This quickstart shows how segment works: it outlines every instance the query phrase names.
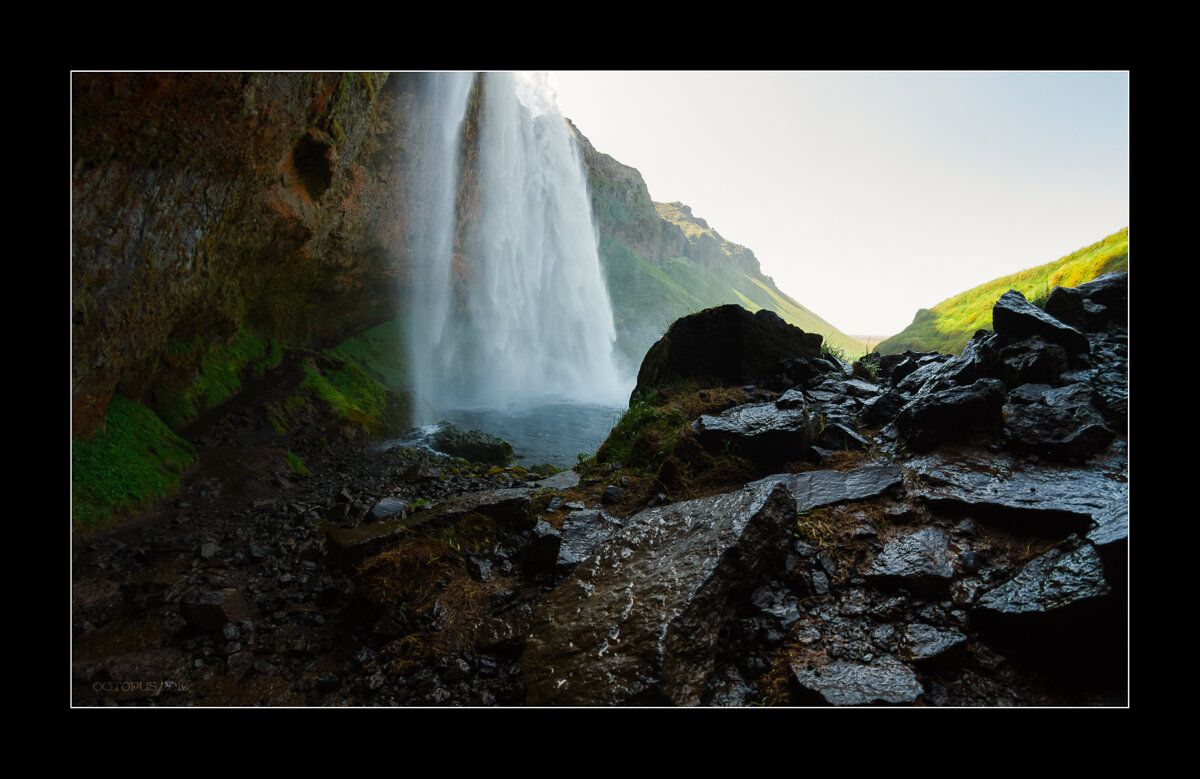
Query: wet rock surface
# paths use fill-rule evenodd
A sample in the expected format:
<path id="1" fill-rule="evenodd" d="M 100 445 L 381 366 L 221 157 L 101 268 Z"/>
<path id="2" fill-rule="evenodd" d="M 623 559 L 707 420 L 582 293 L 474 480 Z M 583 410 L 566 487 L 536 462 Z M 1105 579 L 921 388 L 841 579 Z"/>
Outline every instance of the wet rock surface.
<path id="1" fill-rule="evenodd" d="M 870 663 L 837 660 L 820 666 L 808 667 L 800 665 L 793 666 L 796 683 L 804 690 L 817 697 L 822 703 L 839 706 L 873 704 L 913 704 L 925 692 L 912 668 L 892 658 L 883 656 Z"/>
<path id="2" fill-rule="evenodd" d="M 736 446 L 739 451 L 756 460 L 773 460 L 779 462 L 807 457 L 820 432 L 820 421 L 804 402 L 788 403 L 782 399 L 776 403 L 756 403 L 737 406 L 718 415 L 702 415 L 693 425 L 693 430 L 704 445 L 710 448 Z"/>
<path id="3" fill-rule="evenodd" d="M 1128 458 L 1123 413 L 1125 335 L 1120 290 L 1109 278 L 1091 292 L 1059 304 L 1090 347 L 1069 349 L 1039 332 L 980 333 L 962 356 L 905 354 L 866 358 L 853 369 L 798 355 L 811 374 L 797 384 L 745 393 L 727 421 L 800 410 L 828 430 L 838 424 L 863 441 L 829 449 L 818 438 L 804 453 L 748 447 L 725 462 L 755 476 L 687 500 L 674 498 L 650 476 L 616 470 L 550 477 L 402 448 L 382 452 L 348 443 L 312 460 L 312 476 L 278 474 L 252 448 L 207 447 L 176 498 L 116 528 L 74 539 L 72 703 L 82 706 L 493 706 L 622 705 L 751 706 L 1121 706 L 1127 703 Z M 1060 423 L 1023 426 L 1020 405 L 1062 413 Z M 1107 434 L 1079 443 L 1055 432 L 1087 429 L 1102 424 Z M 959 391 L 987 396 L 985 409 L 946 401 Z M 697 437 L 697 452 L 721 456 Z M 218 440 L 238 441 L 234 424 Z"/>
<path id="4" fill-rule="evenodd" d="M 714 670 L 722 618 L 731 601 L 745 594 L 738 591 L 780 556 L 793 515 L 793 499 L 781 484 L 761 483 L 735 493 L 646 510 L 629 519 L 626 527 L 606 541 L 600 551 L 580 564 L 566 582 L 550 593 L 538 608 L 522 660 L 530 705 L 618 705 L 634 703 L 700 704 Z"/>
<path id="5" fill-rule="evenodd" d="M 466 459 L 471 461 L 503 466 L 513 460 L 513 450 L 511 444 L 496 436 L 477 430 L 467 430 L 456 424 L 443 422 L 432 435 L 432 445 L 436 450 L 452 456 Z"/>

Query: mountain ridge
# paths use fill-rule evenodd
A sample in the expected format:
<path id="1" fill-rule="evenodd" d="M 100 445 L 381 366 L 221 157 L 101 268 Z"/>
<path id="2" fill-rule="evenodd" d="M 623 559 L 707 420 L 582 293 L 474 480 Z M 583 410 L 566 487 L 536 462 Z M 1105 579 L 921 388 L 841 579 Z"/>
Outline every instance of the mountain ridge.
<path id="1" fill-rule="evenodd" d="M 653 200 L 640 171 L 598 151 L 570 120 L 566 120 L 578 143 L 586 170 L 600 239 L 600 253 L 610 291 L 618 333 L 617 350 L 628 366 L 636 367 L 647 350 L 675 319 L 713 306 L 734 303 L 753 311 L 769 309 L 803 330 L 820 334 L 830 348 L 854 355 L 863 350 L 862 342 L 843 333 L 779 288 L 771 277 L 763 274 L 758 260 L 751 249 L 727 239 L 680 201 L 664 203 Z"/>

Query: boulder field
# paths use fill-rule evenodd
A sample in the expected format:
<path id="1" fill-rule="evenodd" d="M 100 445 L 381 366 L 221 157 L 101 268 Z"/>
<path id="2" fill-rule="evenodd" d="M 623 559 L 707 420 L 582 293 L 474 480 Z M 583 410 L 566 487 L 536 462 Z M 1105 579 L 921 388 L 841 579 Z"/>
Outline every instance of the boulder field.
<path id="1" fill-rule="evenodd" d="M 179 497 L 120 527 L 74 540 L 72 701 L 75 705 L 740 706 L 1124 706 L 1128 704 L 1127 278 L 1116 273 L 1050 296 L 1042 310 L 1010 291 L 994 306 L 994 331 L 978 331 L 961 354 L 868 355 L 850 366 L 820 349 L 819 342 L 770 313 L 723 306 L 679 320 L 647 354 L 627 417 L 593 460 L 554 476 L 401 448 L 338 450 L 305 477 L 255 472 L 251 456 L 188 474 Z"/>

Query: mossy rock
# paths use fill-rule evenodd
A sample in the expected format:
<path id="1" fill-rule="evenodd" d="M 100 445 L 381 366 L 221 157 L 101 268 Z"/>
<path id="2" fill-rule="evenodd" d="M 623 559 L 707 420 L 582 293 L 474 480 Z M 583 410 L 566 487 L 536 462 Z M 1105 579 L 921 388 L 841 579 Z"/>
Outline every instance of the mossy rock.
<path id="1" fill-rule="evenodd" d="M 148 506 L 178 489 L 180 476 L 195 459 L 195 452 L 190 444 L 175 434 L 148 408 L 119 395 L 114 395 L 106 410 L 105 429 L 89 440 L 73 439 L 72 482 L 73 523 L 76 530 L 93 530 Z"/>
<path id="2" fill-rule="evenodd" d="M 443 423 L 433 435 L 431 441 L 433 448 L 446 454 L 463 458 L 472 462 L 478 462 L 501 466 L 508 464 L 513 458 L 513 449 L 511 444 L 493 435 L 476 430 L 467 430 L 453 423 Z"/>

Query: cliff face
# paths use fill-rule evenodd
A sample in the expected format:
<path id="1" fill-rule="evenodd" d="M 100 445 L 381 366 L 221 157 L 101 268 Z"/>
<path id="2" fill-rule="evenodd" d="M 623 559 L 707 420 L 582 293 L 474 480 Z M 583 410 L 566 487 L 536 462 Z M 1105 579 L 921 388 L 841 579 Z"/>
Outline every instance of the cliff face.
<path id="1" fill-rule="evenodd" d="M 116 391 L 161 413 L 165 395 L 194 380 L 208 346 L 232 344 L 247 333 L 293 345 L 328 347 L 396 316 L 422 258 L 412 257 L 410 221 L 422 219 L 420 194 L 410 185 L 425 162 L 415 140 L 432 115 L 418 74 L 146 74 L 76 74 L 73 84 L 72 381 L 74 433 L 85 439 L 101 426 L 108 401 Z M 639 172 L 598 151 L 573 127 L 587 171 L 621 352 L 632 369 L 674 318 L 723 302 L 775 310 L 788 321 L 843 347 L 835 330 L 778 291 L 749 250 L 725 240 L 682 204 L 654 204 Z M 479 223 L 477 124 L 481 93 L 476 85 L 462 130 L 454 279 L 470 278 L 472 263 L 467 227 Z"/>
<path id="2" fill-rule="evenodd" d="M 131 399 L 152 400 L 154 385 L 168 372 L 188 369 L 165 360 L 170 343 L 217 343 L 243 328 L 271 337 L 333 341 L 339 330 L 379 317 L 395 286 L 387 258 L 402 255 L 404 227 L 393 184 L 400 169 L 402 133 L 393 132 L 405 114 L 406 80 L 381 74 L 218 74 L 76 74 L 73 84 L 73 416 L 76 433 L 86 435 L 96 427 L 117 384 Z"/>
<path id="3" fill-rule="evenodd" d="M 660 219 L 643 178 L 639 171 L 617 161 L 609 155 L 598 152 L 573 124 L 569 124 L 578 143 L 587 170 L 593 205 L 601 238 L 617 241 L 643 257 L 653 261 L 660 261 L 665 258 L 683 256 L 688 245 L 687 239 L 677 226 Z"/>
<path id="4" fill-rule="evenodd" d="M 771 278 L 763 274 L 758 260 L 750 249 L 725 239 L 683 203 L 654 203 L 640 172 L 601 153 L 572 125 L 587 170 L 600 241 L 600 255 L 604 266 L 617 326 L 617 350 L 628 366 L 635 370 L 648 350 L 675 319 L 714 306 L 732 303 L 753 310 L 768 309 L 808 332 L 819 333 L 830 346 L 851 355 L 858 354 L 862 346 L 778 289 Z"/>
<path id="5" fill-rule="evenodd" d="M 694 216 L 690 207 L 678 201 L 669 203 L 655 203 L 656 212 L 664 220 L 679 227 L 688 240 L 687 255 L 711 270 L 717 270 L 724 266 L 731 265 L 751 277 L 763 279 L 773 284 L 770 279 L 764 277 L 758 260 L 750 249 L 727 240 L 709 226 L 704 219 Z"/>

